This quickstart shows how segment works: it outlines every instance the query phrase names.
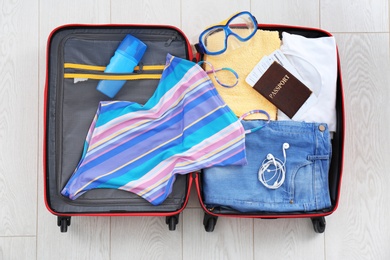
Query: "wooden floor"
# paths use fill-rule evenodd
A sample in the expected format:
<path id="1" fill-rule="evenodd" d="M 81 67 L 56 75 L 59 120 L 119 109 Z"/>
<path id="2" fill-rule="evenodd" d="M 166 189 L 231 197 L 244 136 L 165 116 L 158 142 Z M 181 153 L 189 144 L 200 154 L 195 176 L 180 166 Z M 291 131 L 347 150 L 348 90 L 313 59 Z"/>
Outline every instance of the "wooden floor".
<path id="1" fill-rule="evenodd" d="M 151 0 L 145 1 L 123 0 L 31 0 L 0 0 L 0 259 L 39 259 L 220 259 L 370 259 L 381 260 L 390 259 L 390 99 L 389 0 L 288 0 L 242 0 L 238 1 L 206 0 Z M 43 200 L 42 146 L 46 43 L 49 33 L 57 26 L 69 23 L 137 23 L 170 24 L 181 28 L 194 44 L 199 33 L 207 26 L 223 20 L 233 13 L 242 10 L 249 10 L 255 15 L 260 23 L 278 23 L 322 28 L 334 34 L 339 46 L 344 84 L 346 115 L 346 133 L 344 171 L 340 203 L 336 212 L 327 218 L 327 227 L 324 234 L 315 234 L 308 219 L 276 220 L 230 219 L 220 217 L 214 233 L 205 233 L 202 223 L 203 214 L 194 195 L 181 217 L 176 232 L 168 231 L 164 218 L 152 217 L 74 217 L 68 233 L 62 234 L 56 224 L 56 218 L 47 211 Z"/>

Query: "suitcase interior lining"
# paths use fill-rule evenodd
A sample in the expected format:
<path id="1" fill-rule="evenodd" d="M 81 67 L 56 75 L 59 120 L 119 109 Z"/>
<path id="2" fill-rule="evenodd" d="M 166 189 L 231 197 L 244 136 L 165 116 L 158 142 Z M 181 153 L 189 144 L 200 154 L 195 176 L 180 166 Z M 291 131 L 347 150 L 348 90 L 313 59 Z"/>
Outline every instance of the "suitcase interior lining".
<path id="1" fill-rule="evenodd" d="M 113 189 L 96 189 L 87 192 L 76 200 L 72 201 L 62 196 L 60 192 L 72 174 L 80 159 L 87 132 L 97 109 L 99 101 L 111 100 L 95 89 L 99 80 L 89 79 L 74 83 L 74 79 L 63 79 L 64 63 L 72 63 L 99 66 L 106 66 L 117 47 L 126 34 L 132 34 L 149 46 L 141 62 L 141 69 L 133 74 L 137 75 L 151 73 L 142 69 L 142 65 L 164 65 L 167 53 L 183 58 L 188 58 L 186 39 L 173 29 L 133 28 L 94 28 L 67 28 L 59 31 L 52 37 L 49 54 L 49 98 L 47 102 L 47 152 L 47 195 L 50 206 L 53 210 L 59 213 L 139 212 L 166 212 L 175 211 L 181 208 L 186 198 L 187 191 L 188 176 L 177 176 L 172 192 L 162 205 L 154 206 L 142 198 L 132 193 Z M 125 100 L 144 104 L 153 94 L 160 80 L 148 79 L 146 80 L 132 80 L 127 82 L 116 96 L 114 100 Z"/>

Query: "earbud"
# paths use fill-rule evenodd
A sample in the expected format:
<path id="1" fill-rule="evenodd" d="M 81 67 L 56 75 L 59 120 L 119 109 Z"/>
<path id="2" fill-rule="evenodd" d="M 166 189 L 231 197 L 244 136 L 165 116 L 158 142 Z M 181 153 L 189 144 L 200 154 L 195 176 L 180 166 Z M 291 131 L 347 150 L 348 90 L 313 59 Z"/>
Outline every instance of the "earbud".
<path id="1" fill-rule="evenodd" d="M 287 159 L 286 150 L 290 147 L 288 143 L 284 143 L 282 146 L 284 161 L 282 161 L 278 158 L 275 158 L 272 153 L 267 154 L 266 159 L 263 161 L 258 173 L 258 178 L 261 183 L 267 188 L 272 189 L 276 189 L 280 187 L 284 183 L 286 171 L 286 161 Z M 266 177 L 265 175 L 266 171 L 268 173 L 274 173 L 270 176 Z M 273 181 L 273 184 L 269 183 Z"/>

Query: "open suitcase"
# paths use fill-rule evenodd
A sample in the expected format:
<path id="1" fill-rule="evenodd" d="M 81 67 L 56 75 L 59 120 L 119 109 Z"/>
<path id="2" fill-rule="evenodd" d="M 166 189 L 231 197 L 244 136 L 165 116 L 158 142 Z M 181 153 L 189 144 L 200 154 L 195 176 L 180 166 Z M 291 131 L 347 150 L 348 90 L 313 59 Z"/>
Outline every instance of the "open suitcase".
<path id="1" fill-rule="evenodd" d="M 74 201 L 62 196 L 61 191 L 79 163 L 88 129 L 95 114 L 98 102 L 109 99 L 95 89 L 99 80 L 110 79 L 126 80 L 126 84 L 114 99 L 127 100 L 143 104 L 152 96 L 159 82 L 167 54 L 192 61 L 199 61 L 200 55 L 193 56 L 193 49 L 185 35 L 178 29 L 172 26 L 150 25 L 67 25 L 55 29 L 49 37 L 47 48 L 47 69 L 45 95 L 44 150 L 44 176 L 45 200 L 48 210 L 58 218 L 57 223 L 62 232 L 66 232 L 72 216 L 164 216 L 170 230 L 174 230 L 178 220 L 178 216 L 188 202 L 191 186 L 195 182 L 200 202 L 205 211 L 204 224 L 206 231 L 213 231 L 218 216 L 235 217 L 268 218 L 286 218 L 290 217 L 311 218 L 316 232 L 323 232 L 325 227 L 324 216 L 331 214 L 337 207 L 340 189 L 343 157 L 344 123 L 343 93 L 342 88 L 340 67 L 338 67 L 337 94 L 337 130 L 332 139 L 333 150 L 329 178 L 329 184 L 332 206 L 325 211 L 282 213 L 266 212 L 242 213 L 229 209 L 208 208 L 204 203 L 203 197 L 202 176 L 200 172 L 177 176 L 170 194 L 162 204 L 155 206 L 134 193 L 113 189 L 94 189 L 87 192 Z M 104 69 L 118 45 L 126 34 L 131 34 L 149 46 L 139 65 L 135 68 L 134 73 L 117 75 L 103 73 Z M 258 25 L 263 30 L 284 31 L 313 38 L 317 37 L 328 36 L 327 32 L 316 29 L 275 25 Z"/>

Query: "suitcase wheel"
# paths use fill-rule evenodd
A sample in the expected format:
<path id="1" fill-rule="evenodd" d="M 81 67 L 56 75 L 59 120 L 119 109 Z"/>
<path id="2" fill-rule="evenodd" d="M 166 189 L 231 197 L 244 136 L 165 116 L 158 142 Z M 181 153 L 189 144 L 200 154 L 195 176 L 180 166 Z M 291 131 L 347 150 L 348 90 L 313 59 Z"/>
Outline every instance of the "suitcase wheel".
<path id="1" fill-rule="evenodd" d="M 176 226 L 178 223 L 179 219 L 179 215 L 175 215 L 171 216 L 167 216 L 166 219 L 166 224 L 167 224 L 170 231 L 172 231 L 176 230 Z"/>
<path id="2" fill-rule="evenodd" d="M 67 232 L 68 226 L 70 226 L 71 222 L 71 217 L 67 217 L 59 216 L 57 218 L 57 227 L 58 225 L 60 227 L 60 231 L 63 233 Z"/>
<path id="3" fill-rule="evenodd" d="M 204 216 L 203 224 L 206 232 L 213 232 L 216 224 L 217 222 L 218 217 L 209 215 L 210 214 L 205 213 Z"/>
<path id="4" fill-rule="evenodd" d="M 317 217 L 315 218 L 311 218 L 311 219 L 313 226 L 315 232 L 318 233 L 323 233 L 325 230 L 326 224 L 325 217 Z"/>

